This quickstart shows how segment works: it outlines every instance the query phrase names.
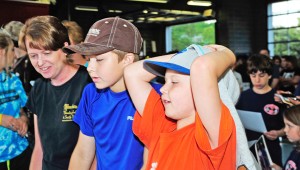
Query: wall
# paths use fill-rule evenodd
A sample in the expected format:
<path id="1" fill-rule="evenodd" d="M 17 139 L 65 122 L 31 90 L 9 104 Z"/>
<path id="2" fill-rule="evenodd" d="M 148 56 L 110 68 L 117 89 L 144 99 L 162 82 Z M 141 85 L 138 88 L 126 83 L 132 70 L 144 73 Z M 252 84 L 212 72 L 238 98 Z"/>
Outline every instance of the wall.
<path id="1" fill-rule="evenodd" d="M 217 33 L 217 43 L 227 46 L 231 49 L 236 53 L 244 53 L 257 52 L 261 49 L 267 47 L 267 6 L 265 0 L 218 0 L 217 3 Z"/>
<path id="2" fill-rule="evenodd" d="M 24 23 L 26 20 L 27 19 L 34 16 L 43 15 L 48 15 L 49 13 L 49 5 L 44 3 L 31 2 L 21 1 L 11 1 L 13 0 L 8 1 L 0 0 L 0 26 L 4 25 L 9 22 L 13 20 L 18 21 L 20 21 Z"/>
<path id="3" fill-rule="evenodd" d="M 216 31 L 217 43 L 228 47 L 237 53 L 242 53 L 257 52 L 263 48 L 267 48 L 267 0 L 216 0 L 216 6 L 215 4 L 217 22 L 216 25 Z M 18 20 L 24 22 L 27 18 L 38 15 L 44 15 L 48 14 L 56 16 L 62 20 L 65 19 L 69 19 L 77 21 L 83 28 L 86 33 L 96 18 L 102 18 L 99 13 L 90 14 L 86 15 L 84 12 L 74 15 L 72 10 L 73 6 L 65 7 L 70 5 L 70 0 L 65 0 L 63 1 L 59 1 L 55 6 L 51 5 L 32 3 L 26 3 L 18 1 L 0 1 L 0 16 L 6 16 L 4 17 L 0 17 L 0 24 L 3 25 L 12 20 Z M 150 24 L 145 25 L 137 25 L 143 37 L 147 42 L 147 51 L 151 52 L 151 48 L 150 44 L 151 40 L 156 41 L 157 47 L 157 55 L 164 54 L 165 50 L 165 29 L 166 25 Z M 17 12 L 11 12 L 13 11 L 19 11 Z"/>

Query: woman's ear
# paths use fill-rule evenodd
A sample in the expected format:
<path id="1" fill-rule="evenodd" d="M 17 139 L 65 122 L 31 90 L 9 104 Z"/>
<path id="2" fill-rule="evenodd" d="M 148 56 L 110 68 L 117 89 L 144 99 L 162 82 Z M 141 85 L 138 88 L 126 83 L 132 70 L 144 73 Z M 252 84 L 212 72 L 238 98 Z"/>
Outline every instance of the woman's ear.
<path id="1" fill-rule="evenodd" d="M 123 63 L 126 65 L 128 65 L 134 62 L 134 59 L 135 57 L 133 53 L 128 53 L 124 56 L 123 61 Z"/>

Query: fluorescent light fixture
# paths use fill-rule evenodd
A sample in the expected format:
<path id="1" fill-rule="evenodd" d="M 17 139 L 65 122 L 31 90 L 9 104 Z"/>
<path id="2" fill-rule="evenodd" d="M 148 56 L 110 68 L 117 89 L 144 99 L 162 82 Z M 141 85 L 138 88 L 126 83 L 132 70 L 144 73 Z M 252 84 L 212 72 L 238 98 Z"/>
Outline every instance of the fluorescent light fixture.
<path id="1" fill-rule="evenodd" d="M 175 14 L 179 15 L 177 14 L 184 15 L 192 15 L 196 16 L 202 14 L 199 12 L 188 11 L 178 10 L 160 10 L 163 12 L 170 14 Z"/>
<path id="2" fill-rule="evenodd" d="M 213 17 L 214 15 L 214 11 L 211 9 L 206 9 L 205 11 L 204 9 L 203 16 L 206 17 Z"/>
<path id="3" fill-rule="evenodd" d="M 187 3 L 188 5 L 193 6 L 210 6 L 213 4 L 209 1 L 205 1 L 197 0 L 189 0 Z"/>
<path id="4" fill-rule="evenodd" d="M 172 21 L 176 19 L 175 17 L 156 17 L 154 18 L 150 18 L 147 20 L 153 22 L 158 21 Z"/>
<path id="5" fill-rule="evenodd" d="M 155 15 L 159 14 L 157 11 L 153 11 L 151 12 L 149 13 Z"/>
<path id="6" fill-rule="evenodd" d="M 76 5 L 75 10 L 83 11 L 87 11 L 98 12 L 98 8 L 93 6 L 77 6 Z"/>
<path id="7" fill-rule="evenodd" d="M 129 1 L 141 2 L 145 2 L 156 3 L 166 3 L 169 1 L 167 0 L 126 0 Z"/>
<path id="8" fill-rule="evenodd" d="M 120 10 L 113 10 L 111 9 L 107 11 L 110 13 L 122 13 L 122 11 Z"/>
<path id="9" fill-rule="evenodd" d="M 144 21 L 146 19 L 143 17 L 139 17 L 138 20 L 140 21 Z"/>

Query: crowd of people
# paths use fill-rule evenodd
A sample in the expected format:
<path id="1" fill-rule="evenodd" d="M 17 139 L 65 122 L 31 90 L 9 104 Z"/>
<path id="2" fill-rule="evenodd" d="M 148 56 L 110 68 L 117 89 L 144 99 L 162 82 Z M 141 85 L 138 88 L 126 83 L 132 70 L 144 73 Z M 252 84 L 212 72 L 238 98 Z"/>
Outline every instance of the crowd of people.
<path id="1" fill-rule="evenodd" d="M 256 152 L 254 147 L 248 148 L 248 141 L 257 140 L 263 135 L 266 139 L 272 161 L 271 169 L 297 169 L 300 165 L 300 150 L 298 144 L 300 140 L 300 97 L 288 98 L 290 104 L 286 105 L 279 96 L 285 94 L 300 95 L 300 72 L 297 64 L 297 58 L 292 56 L 270 57 L 268 50 L 262 50 L 260 54 L 240 57 L 222 45 L 202 45 L 193 44 L 176 53 L 139 60 L 143 39 L 137 27 L 130 22 L 119 17 L 104 18 L 94 23 L 84 38 L 83 29 L 74 21 L 61 21 L 53 16 L 39 16 L 28 19 L 25 23 L 14 21 L 8 24 L 0 32 L 0 144 L 0 170 L 63 170 L 128 169 L 132 170 L 145 169 L 227 169 L 262 169 L 255 158 Z M 236 109 L 258 112 L 262 114 L 267 131 L 263 133 L 244 129 Z M 280 139 L 285 137 L 296 146 L 286 162 L 282 162 L 282 154 Z M 163 84 L 156 81 L 158 77 L 163 78 Z"/>

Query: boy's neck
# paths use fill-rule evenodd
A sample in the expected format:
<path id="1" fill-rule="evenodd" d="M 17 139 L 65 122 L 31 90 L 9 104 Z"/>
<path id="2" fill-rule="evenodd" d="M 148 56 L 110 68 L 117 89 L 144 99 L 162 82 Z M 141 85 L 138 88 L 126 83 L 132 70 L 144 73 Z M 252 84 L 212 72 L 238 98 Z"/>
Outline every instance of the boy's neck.
<path id="1" fill-rule="evenodd" d="M 181 129 L 195 122 L 195 114 L 197 113 L 193 114 L 192 115 L 188 117 L 183 119 L 177 120 L 177 130 Z"/>
<path id="2" fill-rule="evenodd" d="M 272 88 L 268 85 L 264 87 L 265 88 L 259 89 L 254 87 L 252 88 L 255 93 L 260 94 L 265 94 L 272 90 Z"/>
<path id="3" fill-rule="evenodd" d="M 125 84 L 123 77 L 116 82 L 116 83 L 111 86 L 110 85 L 110 89 L 114 92 L 121 92 L 127 90 Z"/>

